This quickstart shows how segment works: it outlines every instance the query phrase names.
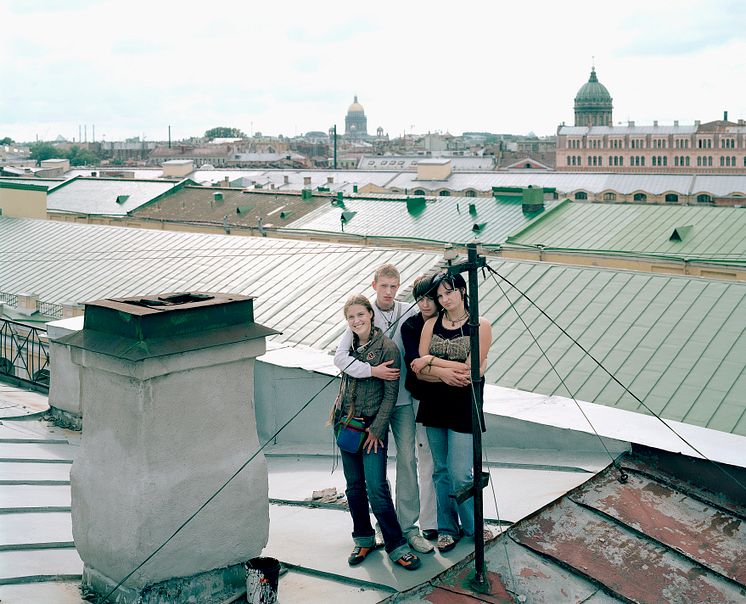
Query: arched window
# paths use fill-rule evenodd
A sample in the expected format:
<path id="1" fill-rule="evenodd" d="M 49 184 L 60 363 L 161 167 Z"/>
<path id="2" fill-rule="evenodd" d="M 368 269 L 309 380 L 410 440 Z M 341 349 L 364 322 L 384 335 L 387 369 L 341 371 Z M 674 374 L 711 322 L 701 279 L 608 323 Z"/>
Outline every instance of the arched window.
<path id="1" fill-rule="evenodd" d="M 586 192 L 580 191 L 574 195 L 575 200 L 587 200 L 588 197 Z"/>
<path id="2" fill-rule="evenodd" d="M 414 195 L 417 196 L 425 196 L 426 194 L 426 192 L 422 189 L 415 189 L 414 191 Z"/>
<path id="3" fill-rule="evenodd" d="M 451 195 L 450 191 L 446 190 L 442 190 L 439 192 L 439 196 L 449 196 Z"/>
<path id="4" fill-rule="evenodd" d="M 665 199 L 666 202 L 674 202 L 672 203 L 678 202 L 679 199 L 677 194 L 669 193 L 670 194 L 666 194 Z"/>
<path id="5" fill-rule="evenodd" d="M 712 202 L 712 198 L 710 195 L 706 194 L 701 194 L 697 196 L 697 202 L 704 203 L 710 203 Z"/>
<path id="6" fill-rule="evenodd" d="M 667 156 L 663 156 L 663 165 L 664 167 L 667 166 Z"/>
<path id="7" fill-rule="evenodd" d="M 615 201 L 616 199 L 616 194 L 612 192 L 606 192 L 608 193 L 604 193 L 603 197 L 604 201 Z"/>
<path id="8" fill-rule="evenodd" d="M 700 167 L 701 167 L 702 163 L 702 158 L 698 156 L 697 159 L 697 166 Z"/>
<path id="9" fill-rule="evenodd" d="M 675 156 L 674 159 L 674 166 L 678 167 L 679 165 L 679 156 Z"/>
<path id="10" fill-rule="evenodd" d="M 720 165 L 722 168 L 725 164 L 725 158 L 721 156 L 720 159 Z"/>
<path id="11" fill-rule="evenodd" d="M 635 201 L 645 201 L 648 199 L 647 198 L 646 194 L 642 193 L 635 193 L 633 197 L 634 202 Z"/>
<path id="12" fill-rule="evenodd" d="M 688 156 L 686 156 L 685 159 L 686 166 L 689 167 L 690 165 L 690 157 Z"/>
<path id="13" fill-rule="evenodd" d="M 473 190 L 466 190 L 464 194 L 466 198 L 467 197 L 476 197 L 476 192 Z"/>

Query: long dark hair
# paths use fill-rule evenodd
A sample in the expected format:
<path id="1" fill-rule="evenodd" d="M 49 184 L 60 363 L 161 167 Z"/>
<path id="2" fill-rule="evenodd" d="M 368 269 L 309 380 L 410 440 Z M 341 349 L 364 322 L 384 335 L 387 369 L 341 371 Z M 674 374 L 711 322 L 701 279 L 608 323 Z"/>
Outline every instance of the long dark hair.
<path id="1" fill-rule="evenodd" d="M 446 289 L 460 291 L 464 302 L 465 310 L 468 311 L 469 307 L 469 302 L 466 283 L 463 277 L 459 274 L 454 275 L 447 272 L 442 272 L 435 276 L 432 281 L 431 291 L 437 308 L 439 313 L 443 312 L 443 308 L 438 299 L 437 292 L 438 287 L 443 284 Z"/>

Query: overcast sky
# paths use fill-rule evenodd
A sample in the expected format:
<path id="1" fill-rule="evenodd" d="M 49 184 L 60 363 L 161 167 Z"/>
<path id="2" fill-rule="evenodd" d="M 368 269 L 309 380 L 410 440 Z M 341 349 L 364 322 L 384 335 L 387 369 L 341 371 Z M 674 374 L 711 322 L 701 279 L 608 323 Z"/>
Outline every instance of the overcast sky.
<path id="1" fill-rule="evenodd" d="M 627 0 L 615 2 L 569 0 L 425 2 L 417 0 L 328 1 L 122 0 L 0 0 L 0 134 L 20 141 L 78 137 L 79 125 L 88 125 L 88 141 L 94 124 L 97 141 L 143 136 L 148 140 L 166 140 L 170 124 L 173 140 L 200 135 L 213 126 L 234 126 L 248 133 L 296 135 L 311 130 L 326 130 L 335 123 L 342 132 L 346 110 L 356 93 L 365 109 L 370 134 L 380 126 L 391 135 L 432 131 L 554 134 L 560 122 L 573 123 L 573 98 L 595 64 L 599 79 L 613 96 L 614 122 L 663 123 L 719 120 L 727 109 L 730 120 L 746 119 L 746 3 L 741 0 Z"/>

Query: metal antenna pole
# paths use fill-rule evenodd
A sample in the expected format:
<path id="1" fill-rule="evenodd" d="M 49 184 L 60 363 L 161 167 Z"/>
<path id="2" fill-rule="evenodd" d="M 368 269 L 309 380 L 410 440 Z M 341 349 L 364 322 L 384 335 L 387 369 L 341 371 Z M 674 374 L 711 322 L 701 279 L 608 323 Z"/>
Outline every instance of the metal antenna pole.
<path id="1" fill-rule="evenodd" d="M 453 274 L 468 271 L 469 314 L 470 336 L 471 381 L 474 386 L 475 401 L 472 406 L 473 462 L 473 484 L 467 491 L 456 493 L 457 503 L 473 497 L 475 524 L 474 530 L 475 552 L 475 572 L 471 585 L 479 592 L 488 593 L 491 589 L 486 574 L 484 554 L 484 535 L 483 490 L 488 484 L 489 475 L 483 472 L 482 463 L 482 433 L 481 412 L 483 405 L 483 392 L 480 371 L 479 332 L 479 317 L 478 268 L 485 266 L 485 258 L 478 256 L 476 243 L 469 243 L 467 247 L 467 262 L 457 265 L 449 266 L 448 271 Z"/>

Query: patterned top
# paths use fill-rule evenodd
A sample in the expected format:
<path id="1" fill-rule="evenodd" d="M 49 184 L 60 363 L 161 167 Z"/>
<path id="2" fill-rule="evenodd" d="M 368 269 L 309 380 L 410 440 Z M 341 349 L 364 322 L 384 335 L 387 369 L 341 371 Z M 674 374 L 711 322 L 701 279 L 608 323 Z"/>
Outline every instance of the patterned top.
<path id="1" fill-rule="evenodd" d="M 457 432 L 472 433 L 472 406 L 473 402 L 471 386 L 457 387 L 442 383 L 428 383 L 422 394 L 417 416 L 417 421 L 428 427 L 449 429 Z M 455 329 L 449 329 L 444 326 L 442 317 L 438 317 L 433 328 L 433 333 L 429 348 L 429 353 L 439 358 L 454 361 L 465 362 L 470 352 L 470 337 L 473 327 L 468 323 Z M 477 394 L 483 386 L 483 379 L 473 385 Z M 484 421 L 481 408 L 479 414 L 482 431 L 484 431 Z"/>

